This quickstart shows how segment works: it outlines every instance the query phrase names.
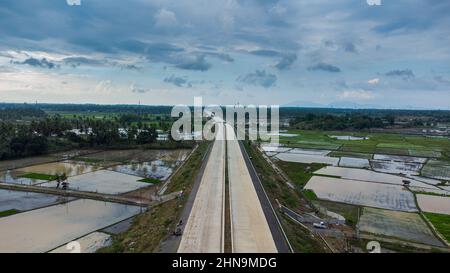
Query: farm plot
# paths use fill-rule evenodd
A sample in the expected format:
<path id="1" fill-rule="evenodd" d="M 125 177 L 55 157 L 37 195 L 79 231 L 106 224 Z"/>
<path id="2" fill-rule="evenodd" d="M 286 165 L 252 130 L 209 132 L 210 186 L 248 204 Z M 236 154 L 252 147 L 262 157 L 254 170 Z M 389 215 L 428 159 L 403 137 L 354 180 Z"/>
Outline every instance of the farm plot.
<path id="1" fill-rule="evenodd" d="M 370 163 L 371 166 L 374 171 L 393 174 L 416 175 L 420 175 L 420 169 L 421 169 L 423 165 L 419 163 L 411 162 L 386 161 L 382 160 L 371 160 Z"/>
<path id="2" fill-rule="evenodd" d="M 422 175 L 428 177 L 434 178 L 437 179 L 450 180 L 450 164 L 449 164 L 445 162 L 435 160 L 431 160 L 423 167 L 422 171 Z"/>
<path id="3" fill-rule="evenodd" d="M 370 168 L 369 160 L 367 159 L 358 158 L 346 157 L 341 157 L 339 164 L 340 167 L 361 168 Z"/>
<path id="4" fill-rule="evenodd" d="M 419 187 L 410 187 L 410 189 L 414 192 L 418 193 L 422 193 L 427 194 L 425 193 L 436 195 L 443 195 L 450 196 L 450 191 L 445 190 L 436 188 L 437 189 L 431 189 Z"/>
<path id="5" fill-rule="evenodd" d="M 131 175 L 130 175 L 108 170 L 100 170 L 98 171 L 84 174 L 68 178 L 69 185 L 69 189 L 78 191 L 95 192 L 107 194 L 120 194 L 138 189 L 149 186 L 149 183 L 139 182 L 137 181 L 143 178 Z M 47 183 L 41 184 L 41 186 L 50 187 L 57 187 L 57 181 L 53 181 Z"/>
<path id="6" fill-rule="evenodd" d="M 137 214 L 142 212 L 142 208 L 138 207 L 107 202 L 91 200 L 80 199 L 67 203 L 43 208 L 21 213 L 0 219 L 0 253 L 6 252 L 10 253 L 23 252 L 29 253 L 46 252 L 92 232 L 106 227 L 129 218 Z"/>
<path id="7" fill-rule="evenodd" d="M 299 154 L 316 155 L 321 156 L 325 156 L 331 152 L 330 150 L 322 150 L 308 149 L 294 148 L 286 152 L 288 153 Z"/>
<path id="8" fill-rule="evenodd" d="M 317 163 L 327 164 L 337 166 L 340 158 L 336 158 L 330 157 L 317 155 L 299 154 L 284 153 L 280 153 L 279 155 L 274 156 L 280 160 L 289 162 L 306 163 L 308 164 Z"/>
<path id="9" fill-rule="evenodd" d="M 450 197 L 437 196 L 433 195 L 418 194 L 417 197 L 417 202 L 422 211 L 434 213 L 450 215 Z"/>
<path id="10" fill-rule="evenodd" d="M 378 154 L 374 154 L 373 159 L 377 160 L 392 161 L 407 162 L 420 163 L 422 164 L 426 162 L 427 160 L 427 158 L 418 157 L 408 156 L 402 156 L 390 155 Z"/>
<path id="11" fill-rule="evenodd" d="M 383 236 L 394 237 L 409 241 L 421 243 L 436 246 L 444 246 L 442 242 L 436 238 L 419 214 L 415 213 L 404 212 L 371 208 L 364 208 L 358 224 L 360 231 Z"/>
<path id="12" fill-rule="evenodd" d="M 77 241 L 80 245 L 80 253 L 94 253 L 99 249 L 103 247 L 109 246 L 112 242 L 112 240 L 111 235 L 105 233 L 99 232 L 94 232 L 90 234 L 83 237 L 79 239 L 77 239 Z M 70 253 L 71 251 L 72 250 L 67 248 L 67 245 L 63 245 L 49 252 L 52 253 Z"/>
<path id="13" fill-rule="evenodd" d="M 70 201 L 74 199 L 55 195 L 27 192 L 18 191 L 0 190 L 0 212 L 10 210 L 25 211 L 47 206 L 58 203 Z"/>
<path id="14" fill-rule="evenodd" d="M 266 145 L 262 145 L 261 148 L 264 152 L 276 152 L 274 153 L 286 152 L 290 150 L 291 148 L 284 147 L 278 146 Z"/>
<path id="15" fill-rule="evenodd" d="M 138 176 L 148 178 L 152 178 L 157 179 L 163 181 L 167 179 L 171 175 L 173 171 L 180 163 L 176 161 L 174 162 L 169 161 L 155 160 L 155 161 L 139 163 L 134 163 L 126 165 L 117 165 L 108 169 L 115 171 L 126 174 Z"/>
<path id="16" fill-rule="evenodd" d="M 339 140 L 346 140 L 353 141 L 360 140 L 358 141 L 363 140 L 367 140 L 370 138 L 368 137 L 360 137 L 344 135 L 337 135 L 339 136 L 333 135 L 328 136 L 331 138 L 333 138 Z"/>
<path id="17" fill-rule="evenodd" d="M 82 158 L 89 160 L 104 161 L 113 162 L 139 162 L 150 161 L 158 159 L 175 152 L 174 150 L 151 150 L 133 149 L 128 150 L 114 150 L 104 151 L 97 153 L 87 155 Z"/>
<path id="18" fill-rule="evenodd" d="M 333 176 L 344 178 L 346 179 L 357 180 L 365 182 L 383 183 L 386 184 L 403 185 L 405 178 L 400 176 L 392 175 L 393 174 L 380 173 L 369 170 L 349 168 L 345 168 L 330 166 L 328 166 L 315 172 L 315 174 Z M 422 182 L 407 178 L 406 180 L 410 181 L 411 186 L 421 187 L 435 189 L 436 187 L 426 184 Z"/>
<path id="19" fill-rule="evenodd" d="M 73 176 L 83 174 L 89 172 L 95 171 L 99 169 L 99 167 L 86 164 L 72 163 L 74 162 L 65 161 L 63 162 L 58 162 L 43 164 L 17 169 L 15 171 L 19 173 L 30 173 L 45 174 L 50 175 L 65 174 L 68 176 Z"/>
<path id="20" fill-rule="evenodd" d="M 320 199 L 350 204 L 381 208 L 395 210 L 413 212 L 417 211 L 413 194 L 405 189 L 401 186 L 395 185 L 381 184 L 364 182 L 352 180 L 317 176 L 313 176 L 304 188 L 313 190 L 316 195 Z"/>

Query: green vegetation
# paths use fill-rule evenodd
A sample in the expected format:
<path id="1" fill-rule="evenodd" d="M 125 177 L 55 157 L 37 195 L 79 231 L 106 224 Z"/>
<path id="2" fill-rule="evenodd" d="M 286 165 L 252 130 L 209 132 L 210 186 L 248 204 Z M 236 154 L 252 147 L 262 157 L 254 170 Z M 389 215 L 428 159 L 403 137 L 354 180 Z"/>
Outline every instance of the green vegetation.
<path id="1" fill-rule="evenodd" d="M 423 212 L 426 217 L 432 224 L 437 230 L 446 240 L 448 242 L 450 242 L 450 215 L 439 214 L 433 213 Z"/>
<path id="2" fill-rule="evenodd" d="M 303 190 L 303 193 L 305 197 L 312 201 L 313 200 L 317 200 L 318 198 L 314 191 L 310 189 L 307 189 Z"/>
<path id="3" fill-rule="evenodd" d="M 113 242 L 111 246 L 100 249 L 98 252 L 109 253 L 121 253 L 125 252 L 144 253 L 158 252 L 161 241 L 168 237 L 175 228 L 187 198 L 177 198 L 151 208 L 146 212 L 140 215 L 135 218 L 131 227 L 123 233 L 113 236 Z M 179 171 L 175 173 L 170 182 L 166 191 L 168 193 L 184 190 L 184 196 L 187 197 L 190 193 L 195 180 L 202 163 L 202 160 L 208 149 L 209 143 L 205 142 L 200 144 L 196 151 L 192 154 L 187 162 L 183 165 Z"/>
<path id="4" fill-rule="evenodd" d="M 159 184 L 161 181 L 159 179 L 151 178 L 144 178 L 140 180 L 137 181 L 140 182 L 155 184 Z"/>
<path id="5" fill-rule="evenodd" d="M 52 181 L 57 179 L 59 177 L 56 175 L 52 175 L 37 173 L 28 173 L 18 176 L 21 178 L 25 178 L 39 180 L 43 180 Z"/>
<path id="6" fill-rule="evenodd" d="M 0 218 L 3 217 L 5 217 L 19 213 L 20 211 L 13 209 L 9 209 L 11 210 L 1 211 L 0 212 Z"/>
<path id="7" fill-rule="evenodd" d="M 331 156 L 346 156 L 362 158 L 371 158 L 371 154 L 377 153 L 386 154 L 411 156 L 434 157 L 442 157 L 441 159 L 446 160 L 446 156 L 450 150 L 450 141 L 446 138 L 435 138 L 423 136 L 411 136 L 399 134 L 375 133 L 360 133 L 327 131 L 310 131 L 294 129 L 289 129 L 288 134 L 296 134 L 299 136 L 293 137 L 280 136 L 280 142 L 288 147 L 309 148 L 332 150 Z M 329 136 L 336 136 L 334 135 L 362 137 L 368 137 L 368 139 L 362 140 L 340 140 Z"/>
<path id="8" fill-rule="evenodd" d="M 311 164 L 307 164 L 292 162 L 280 161 L 276 163 L 290 179 L 293 182 L 301 189 L 309 180 L 312 176 L 314 172 L 326 166 L 325 164 L 317 164 L 315 163 Z"/>

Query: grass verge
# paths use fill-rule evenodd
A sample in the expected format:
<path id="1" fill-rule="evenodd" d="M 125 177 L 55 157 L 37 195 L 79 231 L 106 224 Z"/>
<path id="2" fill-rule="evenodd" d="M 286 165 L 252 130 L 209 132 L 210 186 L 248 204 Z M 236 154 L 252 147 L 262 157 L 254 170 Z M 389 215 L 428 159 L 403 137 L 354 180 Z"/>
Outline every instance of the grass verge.
<path id="1" fill-rule="evenodd" d="M 288 176 L 291 181 L 295 183 L 298 187 L 302 188 L 309 180 L 312 176 L 314 172 L 326 166 L 326 164 L 319 164 L 315 163 L 311 164 L 305 164 L 301 163 L 289 162 L 279 160 L 276 162 L 277 166 L 281 168 L 286 175 Z"/>
<path id="2" fill-rule="evenodd" d="M 244 146 L 252 161 L 253 165 L 274 208 L 277 206 L 275 200 L 295 211 L 299 211 L 308 206 L 307 201 L 303 199 L 298 191 L 291 188 L 284 182 L 263 157 L 259 151 L 248 142 L 244 141 Z M 277 210 L 276 211 L 278 216 L 294 251 L 294 252 L 305 253 L 323 252 L 327 251 L 319 241 L 312 237 L 309 231 L 304 229 L 296 223 L 293 222 Z"/>
<path id="3" fill-rule="evenodd" d="M 161 181 L 159 179 L 151 178 L 144 178 L 137 181 L 140 182 L 155 184 L 159 184 Z"/>
<path id="4" fill-rule="evenodd" d="M 13 209 L 9 209 L 11 210 L 1 211 L 0 214 L 0 218 L 3 217 L 5 217 L 19 213 L 20 211 Z"/>
<path id="5" fill-rule="evenodd" d="M 439 214 L 433 213 L 423 212 L 426 217 L 432 224 L 440 234 L 444 237 L 447 242 L 450 242 L 450 215 Z"/>
<path id="6" fill-rule="evenodd" d="M 43 180 L 52 181 L 57 179 L 57 177 L 56 175 L 52 175 L 37 173 L 28 173 L 18 176 L 21 178 L 35 179 L 38 180 Z"/>

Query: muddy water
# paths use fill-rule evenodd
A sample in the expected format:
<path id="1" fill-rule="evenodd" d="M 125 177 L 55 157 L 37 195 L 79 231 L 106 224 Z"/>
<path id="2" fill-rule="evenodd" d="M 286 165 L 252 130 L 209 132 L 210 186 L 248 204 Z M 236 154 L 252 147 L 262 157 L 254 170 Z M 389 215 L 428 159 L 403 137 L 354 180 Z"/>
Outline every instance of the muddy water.
<path id="1" fill-rule="evenodd" d="M 155 160 L 155 161 L 140 163 L 134 163 L 126 165 L 118 165 L 110 168 L 110 170 L 116 171 L 122 173 L 144 177 L 149 177 L 161 180 L 165 180 L 171 175 L 173 171 L 181 162 L 175 161 L 171 161 Z"/>
<path id="2" fill-rule="evenodd" d="M 141 208 L 134 206 L 130 206 L 92 200 L 76 200 L 65 204 L 52 206 L 18 214 L 3 218 L 0 218 L 0 252 L 46 252 L 56 248 L 92 232 L 104 228 L 113 224 L 124 220 L 141 212 Z"/>
<path id="3" fill-rule="evenodd" d="M 37 193 L 4 190 L 0 190 L 0 211 L 4 211 L 13 209 L 23 211 L 34 209 L 47 206 L 58 203 L 73 200 L 73 198 L 70 198 L 53 195 Z"/>
<path id="4" fill-rule="evenodd" d="M 431 195 L 426 195 L 418 194 L 417 197 L 417 201 L 419 205 L 419 206 L 423 211 L 435 213 L 444 214 L 450 215 L 450 197 L 435 196 Z"/>
<path id="5" fill-rule="evenodd" d="M 100 167 L 86 164 L 73 163 L 69 161 L 65 161 L 63 162 L 57 162 L 32 166 L 19 169 L 15 170 L 18 172 L 27 173 L 39 173 L 52 175 L 61 174 L 65 173 L 68 176 L 72 176 L 79 175 L 85 173 L 94 171 L 99 169 Z"/>

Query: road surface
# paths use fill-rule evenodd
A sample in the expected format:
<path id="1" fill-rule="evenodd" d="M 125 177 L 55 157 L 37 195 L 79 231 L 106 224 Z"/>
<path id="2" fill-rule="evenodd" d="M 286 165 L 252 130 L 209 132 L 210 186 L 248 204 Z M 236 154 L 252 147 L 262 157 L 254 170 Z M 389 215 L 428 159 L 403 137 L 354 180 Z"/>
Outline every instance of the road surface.
<path id="1" fill-rule="evenodd" d="M 259 200 L 248 169 L 234 131 L 232 126 L 226 124 L 226 130 L 228 157 L 228 173 L 230 189 L 231 228 L 232 246 L 233 253 L 248 253 L 252 252 L 259 253 L 276 253 L 277 249 L 270 229 Z"/>
<path id="2" fill-rule="evenodd" d="M 184 230 L 178 250 L 179 253 L 219 253 L 224 251 L 224 212 L 225 190 L 225 152 L 224 127 L 223 123 L 219 123 L 219 129 L 206 165 L 191 211 Z"/>

